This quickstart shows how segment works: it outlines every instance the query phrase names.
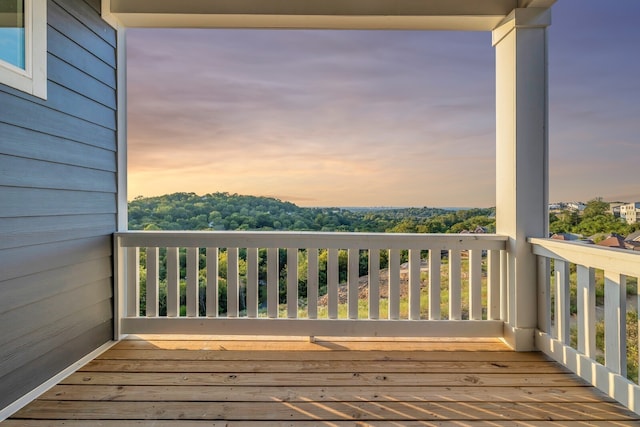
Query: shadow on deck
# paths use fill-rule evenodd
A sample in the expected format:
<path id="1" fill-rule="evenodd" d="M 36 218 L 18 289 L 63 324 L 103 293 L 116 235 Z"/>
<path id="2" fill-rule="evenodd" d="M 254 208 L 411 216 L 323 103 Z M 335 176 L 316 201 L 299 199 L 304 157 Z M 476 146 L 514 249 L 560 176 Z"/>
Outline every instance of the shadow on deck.
<path id="1" fill-rule="evenodd" d="M 59 426 L 285 426 L 494 426 L 583 425 L 622 426 L 639 425 L 640 418 L 540 353 L 515 353 L 497 339 L 429 339 L 318 339 L 314 341 L 276 337 L 250 339 L 238 337 L 211 337 L 139 336 L 123 340 L 14 415 L 1 425 L 26 427 Z"/>

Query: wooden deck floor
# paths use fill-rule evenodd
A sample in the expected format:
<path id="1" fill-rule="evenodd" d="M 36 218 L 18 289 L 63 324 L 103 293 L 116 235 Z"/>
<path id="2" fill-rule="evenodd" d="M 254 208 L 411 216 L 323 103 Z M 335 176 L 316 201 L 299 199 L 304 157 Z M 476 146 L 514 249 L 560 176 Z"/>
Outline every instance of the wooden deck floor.
<path id="1" fill-rule="evenodd" d="M 4 422 L 1 427 L 84 426 L 124 427 L 129 426 L 404 426 L 582 426 L 590 425 L 623 426 L 640 425 L 640 418 L 609 399 L 539 353 L 514 353 L 497 340 L 417 340 L 373 341 L 321 340 L 314 342 L 278 339 L 247 340 L 200 337 L 188 341 L 157 337 L 138 337 L 122 341 Z"/>

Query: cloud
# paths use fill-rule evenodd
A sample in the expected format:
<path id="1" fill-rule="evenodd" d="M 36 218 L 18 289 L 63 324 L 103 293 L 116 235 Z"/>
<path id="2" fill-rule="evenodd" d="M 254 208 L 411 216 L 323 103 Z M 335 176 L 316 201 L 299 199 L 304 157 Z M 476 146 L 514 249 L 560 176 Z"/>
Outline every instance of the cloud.
<path id="1" fill-rule="evenodd" d="M 226 191 L 250 194 L 281 194 L 306 205 L 469 205 L 489 206 L 495 203 L 495 170 L 494 55 L 489 33 L 250 30 L 159 30 L 141 29 L 128 31 L 129 124 L 129 194 L 160 194 L 172 191 Z M 634 21 L 640 10 L 640 1 L 620 0 L 614 3 L 591 0 L 564 0 L 554 5 L 554 23 L 549 31 L 550 89 L 550 165 L 551 199 L 593 198 L 592 191 L 600 195 L 636 193 L 623 184 L 640 159 L 637 146 L 640 80 L 640 59 L 632 53 L 640 43 L 640 31 Z"/>

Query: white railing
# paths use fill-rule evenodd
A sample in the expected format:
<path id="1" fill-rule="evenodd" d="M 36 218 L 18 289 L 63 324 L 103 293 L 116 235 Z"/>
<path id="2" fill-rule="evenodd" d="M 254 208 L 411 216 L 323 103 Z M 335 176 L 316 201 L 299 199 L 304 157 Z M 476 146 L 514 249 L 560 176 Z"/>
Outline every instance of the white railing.
<path id="1" fill-rule="evenodd" d="M 493 235 L 459 234 L 454 235 L 284 232 L 125 232 L 115 234 L 117 276 L 116 297 L 116 336 L 132 333 L 151 333 L 328 336 L 438 336 L 455 337 L 502 336 L 504 303 L 501 299 L 501 251 L 505 250 L 506 237 Z"/>
<path id="2" fill-rule="evenodd" d="M 530 239 L 539 261 L 539 286 L 537 347 L 569 368 L 586 380 L 636 412 L 640 411 L 640 388 L 637 383 L 638 351 L 638 323 L 637 319 L 638 293 L 637 281 L 640 276 L 640 253 L 619 249 L 610 249 L 592 245 L 543 239 Z M 633 360 L 627 358 L 628 351 L 632 354 Z"/>

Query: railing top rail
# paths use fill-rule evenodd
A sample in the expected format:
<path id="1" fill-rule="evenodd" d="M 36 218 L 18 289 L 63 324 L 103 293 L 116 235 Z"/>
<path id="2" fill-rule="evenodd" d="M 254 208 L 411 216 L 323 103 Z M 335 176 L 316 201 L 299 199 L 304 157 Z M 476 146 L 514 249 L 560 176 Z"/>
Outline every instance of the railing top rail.
<path id="1" fill-rule="evenodd" d="M 285 248 L 290 247 L 294 248 L 381 249 L 416 249 L 425 250 L 472 249 L 501 250 L 505 249 L 506 236 L 491 234 L 419 234 L 395 233 L 326 232 L 257 231 L 256 231 L 129 231 L 115 233 L 122 247 L 218 247 L 265 248 L 274 247 Z"/>
<path id="2" fill-rule="evenodd" d="M 582 243 L 561 241 L 552 239 L 536 238 L 531 238 L 527 240 L 533 245 L 532 249 L 534 254 L 550 258 L 557 259 L 586 266 L 592 268 L 615 271 L 629 276 L 640 277 L 640 252 L 636 252 L 622 249 L 610 248 Z"/>

